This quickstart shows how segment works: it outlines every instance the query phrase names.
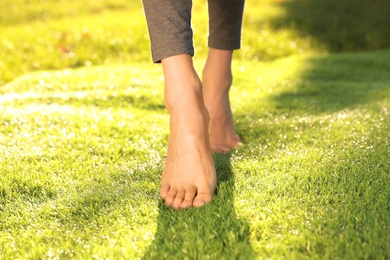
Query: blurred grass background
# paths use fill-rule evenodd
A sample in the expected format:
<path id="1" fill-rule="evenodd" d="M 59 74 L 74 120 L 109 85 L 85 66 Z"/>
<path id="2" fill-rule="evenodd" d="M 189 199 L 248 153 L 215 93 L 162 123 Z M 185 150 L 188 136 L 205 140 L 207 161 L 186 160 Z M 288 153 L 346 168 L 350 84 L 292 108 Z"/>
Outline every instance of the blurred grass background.
<path id="1" fill-rule="evenodd" d="M 136 62 L 150 62 L 149 44 L 145 19 L 143 13 L 141 1 L 109 0 L 87 1 L 55 0 L 1 0 L 0 5 L 0 87 L 19 75 L 37 70 L 52 70 L 104 64 Z M 345 52 L 382 49 L 390 47 L 390 1 L 382 0 L 327 0 L 323 1 L 305 0 L 271 0 L 255 1 L 246 1 L 242 50 L 236 53 L 236 59 L 257 60 L 271 60 L 297 54 L 325 52 Z M 204 58 L 207 50 L 205 46 L 207 35 L 207 13 L 205 1 L 194 1 L 193 20 L 197 57 Z"/>

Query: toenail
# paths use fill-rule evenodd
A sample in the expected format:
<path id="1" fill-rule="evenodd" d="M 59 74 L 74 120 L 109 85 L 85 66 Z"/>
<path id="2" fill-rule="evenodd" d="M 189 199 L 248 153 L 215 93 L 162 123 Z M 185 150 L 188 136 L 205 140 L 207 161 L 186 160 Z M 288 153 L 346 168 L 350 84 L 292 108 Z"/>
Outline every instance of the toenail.
<path id="1" fill-rule="evenodd" d="M 204 200 L 198 200 L 196 204 L 197 204 L 198 207 L 202 206 L 206 204 L 206 201 Z"/>

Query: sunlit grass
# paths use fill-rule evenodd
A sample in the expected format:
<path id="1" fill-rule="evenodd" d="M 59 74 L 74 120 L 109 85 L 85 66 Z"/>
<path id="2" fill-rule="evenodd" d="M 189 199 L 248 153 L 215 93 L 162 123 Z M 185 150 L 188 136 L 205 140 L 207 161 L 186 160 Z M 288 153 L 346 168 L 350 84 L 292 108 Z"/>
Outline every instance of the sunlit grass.
<path id="1" fill-rule="evenodd" d="M 93 258 L 132 259 L 254 259 L 272 258 L 304 259 L 388 259 L 390 239 L 390 174 L 390 70 L 389 51 L 330 54 L 338 30 L 328 30 L 320 37 L 312 32 L 322 32 L 321 21 L 332 21 L 330 29 L 348 17 L 339 17 L 344 5 L 315 20 L 306 15 L 313 7 L 317 15 L 336 2 L 327 0 L 327 4 L 292 1 L 275 1 L 247 2 L 244 24 L 243 49 L 235 54 L 233 87 L 231 93 L 237 131 L 244 140 L 244 146 L 228 155 L 214 155 L 218 178 L 218 187 L 213 203 L 197 210 L 174 211 L 163 205 L 158 196 L 168 136 L 168 119 L 163 100 L 163 80 L 160 66 L 151 64 L 147 32 L 140 1 L 5 1 L 0 2 L 0 113 L 0 259 L 89 259 Z M 194 1 L 195 57 L 196 67 L 201 70 L 206 53 L 207 19 L 205 1 Z M 362 27 L 349 26 L 351 33 L 338 40 L 341 50 L 349 46 L 370 49 L 386 46 L 384 38 L 379 36 L 386 28 L 380 27 L 357 45 L 350 45 L 349 36 L 361 32 Z M 376 1 L 366 4 L 377 17 L 365 22 L 367 28 L 386 18 L 386 9 L 375 11 Z M 304 8 L 305 12 L 294 12 L 296 7 Z"/>
<path id="2" fill-rule="evenodd" d="M 69 71 L 29 75 L 5 87 L 7 98 L 2 99 L 1 133 L 1 203 L 2 257 L 13 256 L 32 258 L 61 255 L 65 257 L 92 257 L 95 253 L 101 256 L 102 250 L 110 249 L 105 253 L 109 256 L 132 256 L 139 255 L 147 245 L 138 241 L 150 241 L 155 225 L 156 209 L 149 211 L 147 219 L 136 213 L 146 208 L 152 209 L 157 202 L 158 174 L 153 174 L 161 171 L 167 133 L 165 128 L 166 116 L 162 111 L 147 107 L 142 102 L 135 102 L 141 105 L 142 109 L 132 105 L 133 102 L 120 101 L 121 92 L 125 92 L 128 97 L 142 100 L 147 95 L 153 97 L 152 85 L 148 83 L 145 69 L 129 66 L 125 67 L 99 68 L 91 70 Z M 118 97 L 112 102 L 103 102 L 111 95 Z M 150 101 L 151 105 L 160 106 L 161 100 L 155 103 Z M 27 93 L 24 97 L 14 95 Z M 123 245 L 116 249 L 117 242 Z M 148 110 L 148 118 L 143 118 Z M 65 83 L 67 88 L 63 89 Z"/>
<path id="3" fill-rule="evenodd" d="M 139 258 L 173 257 L 310 258 L 388 258 L 389 228 L 388 199 L 390 162 L 389 115 L 390 111 L 388 62 L 385 58 L 389 51 L 350 55 L 294 57 L 269 63 L 237 61 L 234 68 L 236 75 L 232 92 L 237 129 L 246 145 L 229 156 L 215 156 L 219 180 L 215 201 L 204 209 L 175 212 L 159 203 L 158 193 L 168 131 L 168 119 L 163 104 L 162 80 L 159 66 L 134 64 L 97 67 L 25 75 L 2 88 L 0 125 L 1 177 L 1 257 L 12 258 L 70 257 L 75 258 Z M 369 68 L 364 65 L 367 60 L 371 61 Z"/>

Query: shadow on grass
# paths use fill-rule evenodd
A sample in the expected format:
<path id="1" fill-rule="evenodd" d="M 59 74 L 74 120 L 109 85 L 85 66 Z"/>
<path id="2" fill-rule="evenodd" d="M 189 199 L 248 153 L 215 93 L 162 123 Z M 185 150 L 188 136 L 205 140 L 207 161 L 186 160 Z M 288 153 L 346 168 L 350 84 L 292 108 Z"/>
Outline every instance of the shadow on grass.
<path id="1" fill-rule="evenodd" d="M 308 36 L 312 36 L 325 45 L 328 50 L 332 52 L 349 51 L 373 50 L 390 47 L 390 41 L 388 35 L 390 35 L 390 1 L 384 0 L 375 0 L 371 1 L 365 0 L 328 0 L 316 1 L 304 0 L 286 1 L 280 0 L 279 3 L 285 11 L 285 16 L 273 19 L 272 24 L 276 29 L 293 28 L 300 32 L 303 37 Z"/>
<path id="2" fill-rule="evenodd" d="M 214 157 L 218 178 L 217 190 L 213 203 L 199 209 L 192 209 L 180 211 L 175 211 L 169 208 L 160 201 L 157 229 L 154 240 L 145 253 L 143 259 L 221 259 L 227 258 L 232 259 L 250 259 L 254 258 L 254 253 L 249 240 L 250 232 L 248 223 L 238 218 L 234 208 L 234 179 L 230 162 L 230 155 L 215 154 Z"/>

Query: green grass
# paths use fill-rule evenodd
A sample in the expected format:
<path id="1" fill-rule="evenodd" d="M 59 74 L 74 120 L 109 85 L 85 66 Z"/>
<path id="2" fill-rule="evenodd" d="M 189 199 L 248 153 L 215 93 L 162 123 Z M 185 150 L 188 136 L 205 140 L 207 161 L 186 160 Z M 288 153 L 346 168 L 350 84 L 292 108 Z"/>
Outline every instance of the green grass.
<path id="1" fill-rule="evenodd" d="M 382 36 L 349 49 L 349 36 L 343 38 L 340 50 L 332 47 L 336 33 L 315 34 L 320 22 L 310 20 L 306 12 L 293 12 L 298 6 L 325 12 L 334 2 L 329 0 L 319 8 L 309 1 L 264 1 L 260 3 L 247 3 L 243 49 L 235 55 L 232 102 L 237 130 L 245 143 L 243 147 L 227 155 L 214 154 L 218 177 L 217 192 L 212 203 L 203 208 L 175 211 L 163 205 L 158 196 L 168 134 L 168 116 L 164 108 L 161 67 L 150 63 L 147 34 L 140 4 L 126 1 L 87 1 L 82 5 L 76 1 L 27 1 L 5 1 L 0 3 L 2 38 L 0 44 L 0 154 L 0 259 L 138 259 L 269 259 L 390 259 L 390 135 L 390 51 L 376 49 L 389 46 Z M 197 46 L 196 67 L 201 68 L 206 50 L 201 48 L 206 32 L 204 6 L 198 2 L 195 6 L 197 31 Z M 387 11 L 383 8 L 375 13 L 375 19 L 367 22 L 367 28 L 384 18 Z M 347 19 L 339 15 L 342 6 L 321 21 Z M 363 28 L 350 26 L 347 35 L 357 35 Z M 388 27 L 377 27 L 380 33 Z M 369 6 L 374 6 L 381 1 L 373 1 Z M 346 50 L 355 52 L 334 54 Z"/>

